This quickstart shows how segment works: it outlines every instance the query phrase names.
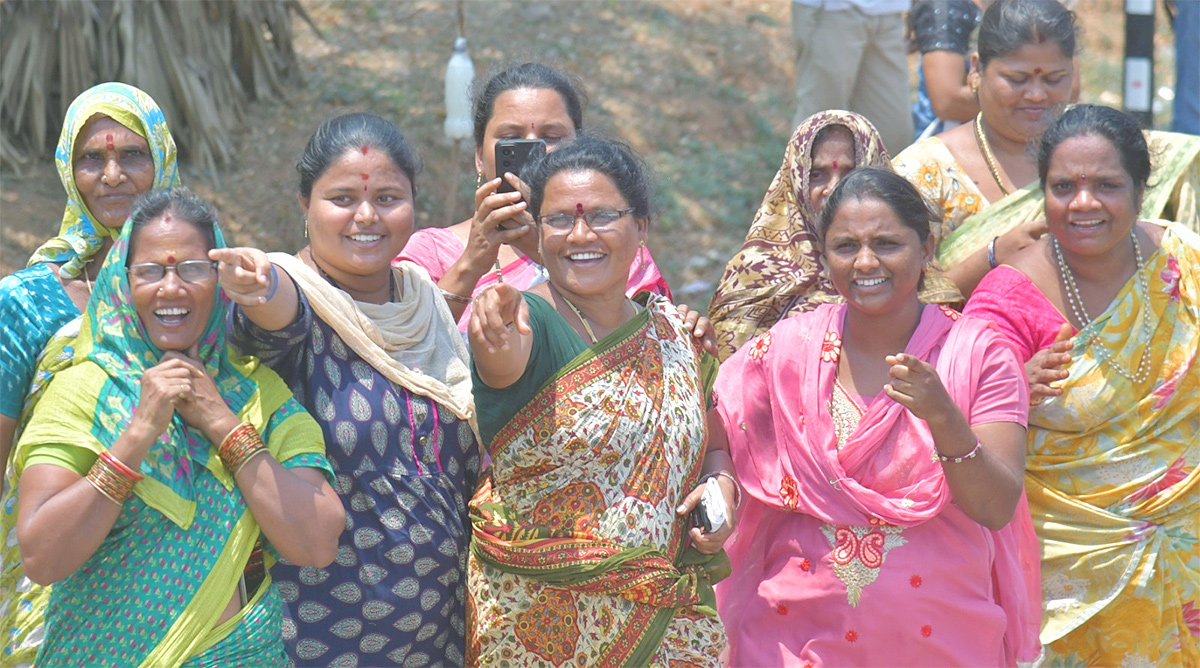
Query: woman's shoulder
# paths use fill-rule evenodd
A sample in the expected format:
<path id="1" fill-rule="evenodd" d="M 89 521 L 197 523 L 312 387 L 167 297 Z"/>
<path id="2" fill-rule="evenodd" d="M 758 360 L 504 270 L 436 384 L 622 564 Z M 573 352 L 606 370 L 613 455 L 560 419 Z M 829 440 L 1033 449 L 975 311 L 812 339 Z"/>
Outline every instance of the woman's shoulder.
<path id="1" fill-rule="evenodd" d="M 398 261 L 406 260 L 422 266 L 433 275 L 440 277 L 450 265 L 454 263 L 465 249 L 465 246 L 451 228 L 428 227 L 413 232 L 398 257 Z"/>
<path id="2" fill-rule="evenodd" d="M 63 288 L 52 268 L 42 262 L 0 278 L 0 321 L 5 322 L 5 329 L 36 327 L 44 329 L 47 336 L 72 317 L 80 313 Z"/>
<path id="3" fill-rule="evenodd" d="M 414 231 L 410 237 L 409 244 L 416 242 L 423 244 L 435 244 L 441 246 L 454 246 L 463 247 L 462 243 L 452 227 L 428 227 Z M 408 246 L 407 244 L 404 249 L 407 250 Z"/>
<path id="4" fill-rule="evenodd" d="M 953 164 L 953 157 L 946 147 L 941 134 L 917 141 L 898 153 L 892 160 L 893 168 L 899 173 L 907 177 L 907 172 L 914 171 L 924 166 L 941 166 Z"/>
<path id="5" fill-rule="evenodd" d="M 37 263 L 29 267 L 19 270 L 0 279 L 0 299 L 7 299 L 10 295 L 33 296 L 46 294 L 55 291 L 62 292 L 62 286 L 51 266 L 46 263 Z"/>

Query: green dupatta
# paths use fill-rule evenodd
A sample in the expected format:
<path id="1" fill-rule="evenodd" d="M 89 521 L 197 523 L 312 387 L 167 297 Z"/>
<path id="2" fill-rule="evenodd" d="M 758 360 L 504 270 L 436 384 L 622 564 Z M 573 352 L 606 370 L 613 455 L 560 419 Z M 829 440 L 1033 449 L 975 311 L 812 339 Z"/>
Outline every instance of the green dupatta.
<path id="1" fill-rule="evenodd" d="M 52 589 L 34 586 L 21 574 L 19 564 L 6 556 L 2 590 L 19 592 L 26 611 L 49 605 L 47 619 L 65 613 L 78 620 L 109 612 L 103 624 L 118 624 L 126 618 L 139 621 L 121 629 L 111 657 L 118 662 L 146 665 L 179 665 L 233 635 L 238 624 L 271 589 L 262 585 L 255 600 L 227 622 L 217 625 L 261 532 L 210 442 L 176 415 L 165 433 L 150 450 L 139 468 L 144 476 L 105 542 L 77 572 Z M 35 377 L 33 392 L 23 411 L 10 480 L 15 491 L 21 473 L 39 449 L 70 450 L 92 459 L 123 434 L 139 399 L 141 375 L 163 356 L 149 341 L 132 303 L 126 269 L 131 224 L 127 222 L 107 257 L 84 315 L 78 321 L 78 334 L 66 327 L 48 346 Z M 198 356 L 232 410 L 242 420 L 255 424 L 276 459 L 328 470 L 320 429 L 295 401 L 283 381 L 254 358 L 235 359 L 225 344 L 224 317 L 230 301 L 218 286 L 211 314 L 200 339 Z M 189 600 L 179 600 L 172 621 L 164 630 L 143 622 L 143 615 L 115 596 L 108 611 L 95 605 L 96 588 L 108 582 L 154 593 L 142 604 L 176 604 L 161 591 L 187 590 Z M 206 534 L 196 542 L 214 545 L 214 554 L 185 556 L 190 542 L 169 543 L 163 536 L 195 535 Z M 9 634 L 35 635 L 42 616 L 37 614 L 10 621 Z M 146 542 L 135 538 L 165 525 L 177 527 L 160 534 L 150 553 L 142 556 L 133 545 Z M 17 512 L 16 503 L 6 501 L 2 518 L 6 537 L 12 535 Z M 212 484 L 199 481 L 199 470 L 207 470 L 223 492 L 214 498 Z M 74 633 L 85 638 L 102 630 L 86 623 Z M 190 565 L 196 582 L 177 577 L 180 565 L 186 574 Z M 220 229 L 215 229 L 217 248 L 225 245 Z M 156 559 L 129 560 L 132 554 Z M 93 607 L 77 609 L 84 600 Z M 59 660 L 39 655 L 42 662 Z M 196 524 L 206 517 L 212 525 Z"/>

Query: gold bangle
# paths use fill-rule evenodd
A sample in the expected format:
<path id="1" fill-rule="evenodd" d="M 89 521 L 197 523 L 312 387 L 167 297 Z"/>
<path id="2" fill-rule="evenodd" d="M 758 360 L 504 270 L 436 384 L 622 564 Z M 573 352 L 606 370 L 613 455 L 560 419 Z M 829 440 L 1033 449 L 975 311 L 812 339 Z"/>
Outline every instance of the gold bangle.
<path id="1" fill-rule="evenodd" d="M 241 462 L 233 472 L 232 474 L 235 479 L 240 472 L 240 471 L 245 468 L 248 463 L 258 455 L 267 452 L 267 448 L 263 447 L 251 451 L 248 455 L 245 456 Z"/>

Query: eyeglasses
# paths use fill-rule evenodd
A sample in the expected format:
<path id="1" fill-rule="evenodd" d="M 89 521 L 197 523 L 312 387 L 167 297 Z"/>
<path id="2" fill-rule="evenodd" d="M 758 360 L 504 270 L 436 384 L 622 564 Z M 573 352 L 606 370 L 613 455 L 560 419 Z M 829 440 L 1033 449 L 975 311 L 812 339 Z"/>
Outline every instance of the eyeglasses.
<path id="1" fill-rule="evenodd" d="M 180 280 L 189 283 L 197 283 L 208 279 L 213 275 L 217 265 L 216 261 L 200 260 L 181 262 L 175 265 L 168 266 L 157 263 L 143 263 L 132 265 L 127 268 L 128 275 L 132 278 L 144 283 L 155 283 L 164 279 L 167 271 L 174 271 Z"/>
<path id="2" fill-rule="evenodd" d="M 634 212 L 635 208 L 631 208 L 621 210 L 600 210 L 584 214 L 574 214 L 560 213 L 539 217 L 539 222 L 559 231 L 567 231 L 574 227 L 576 221 L 581 217 L 593 231 L 601 231 L 606 229 L 621 218 Z"/>

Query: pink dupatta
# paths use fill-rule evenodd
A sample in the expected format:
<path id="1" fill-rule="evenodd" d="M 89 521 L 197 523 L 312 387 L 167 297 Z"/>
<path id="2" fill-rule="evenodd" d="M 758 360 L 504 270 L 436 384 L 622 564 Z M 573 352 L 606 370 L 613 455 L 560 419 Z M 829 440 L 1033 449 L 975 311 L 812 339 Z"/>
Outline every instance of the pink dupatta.
<path id="1" fill-rule="evenodd" d="M 781 525 L 771 518 L 781 513 L 799 513 L 836 527 L 915 527 L 936 519 L 954 502 L 940 466 L 932 457 L 932 438 L 926 424 L 883 394 L 872 402 L 840 452 L 829 401 L 833 395 L 846 306 L 829 304 L 783 321 L 742 348 L 722 365 L 716 390 L 739 480 L 750 498 L 737 531 L 744 552 L 758 528 Z M 1011 524 L 993 533 L 995 552 L 991 567 L 994 600 L 1005 613 L 1004 662 L 1033 661 L 1039 652 L 1040 596 L 1038 549 L 1024 497 Z M 969 417 L 984 360 L 981 351 L 997 335 L 985 321 L 963 316 L 942 306 L 927 306 L 905 352 L 933 362 L 952 399 Z M 741 608 L 736 598 L 759 596 L 752 583 L 718 588 L 722 611 Z M 881 533 L 875 546 L 866 546 L 870 533 L 862 538 L 862 550 L 877 549 L 875 557 L 881 564 L 887 555 Z M 737 639 L 736 621 L 727 618 L 732 643 Z M 737 574 L 739 546 L 729 549 Z M 928 545 L 931 562 L 937 562 L 938 545 Z M 900 542 L 910 554 L 922 547 Z M 775 536 L 769 542 L 787 541 L 789 536 Z M 945 560 L 942 568 L 954 568 L 954 560 Z M 761 631 L 746 629 L 752 641 Z M 876 651 L 860 644 L 860 652 Z"/>

